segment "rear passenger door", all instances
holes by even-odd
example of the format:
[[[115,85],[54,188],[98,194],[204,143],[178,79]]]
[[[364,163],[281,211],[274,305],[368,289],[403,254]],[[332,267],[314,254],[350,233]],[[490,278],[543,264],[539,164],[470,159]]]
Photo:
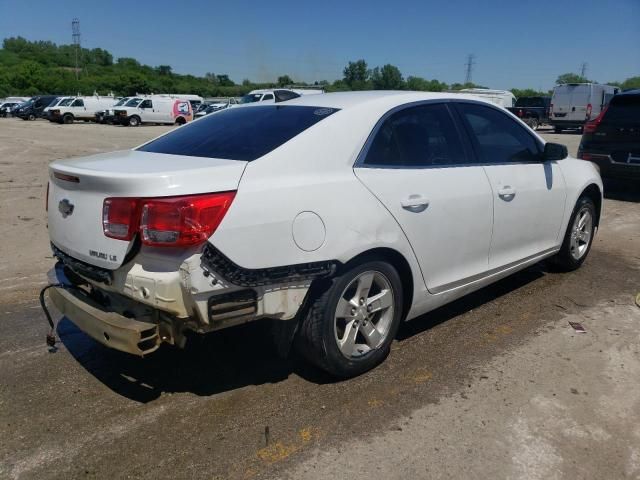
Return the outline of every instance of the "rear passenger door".
[[[482,166],[472,166],[467,163],[467,152],[446,102],[404,106],[384,117],[375,128],[356,165],[355,174],[382,203],[395,218],[407,237],[419,262],[427,288],[434,294],[461,286],[487,271],[492,221],[492,191]]]
[[[564,213],[566,195],[564,178],[556,161],[542,161],[543,145],[528,128],[500,109],[478,103],[466,102],[456,102],[456,107],[470,135],[478,163],[482,165],[490,182],[493,195],[493,210],[494,214],[491,247],[489,257],[489,269],[500,269],[549,251],[557,247]]]

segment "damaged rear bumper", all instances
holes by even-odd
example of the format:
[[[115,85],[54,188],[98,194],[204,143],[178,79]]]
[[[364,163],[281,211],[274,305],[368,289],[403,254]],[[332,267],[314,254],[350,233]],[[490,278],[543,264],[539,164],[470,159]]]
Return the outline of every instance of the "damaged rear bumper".
[[[49,293],[51,300],[58,310],[81,330],[95,340],[108,347],[135,355],[144,356],[156,350],[162,342],[158,324],[142,321],[126,317],[116,312],[106,310],[103,306],[94,301],[80,289],[67,289],[59,287],[52,287]],[[50,279],[64,285],[69,285],[64,275],[55,267],[49,274]]]
[[[50,290],[50,298],[58,310],[78,327],[92,338],[108,347],[139,356],[144,356],[156,350],[161,342],[158,325],[126,317],[115,312],[105,310],[99,305],[84,295],[61,288],[55,287]]]

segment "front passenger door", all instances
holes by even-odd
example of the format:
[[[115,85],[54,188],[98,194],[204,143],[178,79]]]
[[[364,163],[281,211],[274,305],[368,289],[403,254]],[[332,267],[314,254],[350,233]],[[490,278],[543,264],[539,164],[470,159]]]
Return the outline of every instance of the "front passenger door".
[[[556,161],[542,161],[543,144],[529,129],[500,109],[475,102],[456,102],[456,107],[464,121],[472,141],[478,162],[483,165],[493,192],[493,207],[494,213],[493,230],[489,262],[489,269],[499,269],[553,250],[559,244],[566,197],[564,177]]]
[[[365,147],[366,155],[358,161],[355,170],[357,176],[396,219],[411,244],[421,268],[427,288],[434,294],[457,288],[476,279],[487,271],[493,210],[491,188],[482,166],[467,165],[467,155],[455,124],[446,103],[426,103],[418,106],[406,106],[392,114],[379,125]]]

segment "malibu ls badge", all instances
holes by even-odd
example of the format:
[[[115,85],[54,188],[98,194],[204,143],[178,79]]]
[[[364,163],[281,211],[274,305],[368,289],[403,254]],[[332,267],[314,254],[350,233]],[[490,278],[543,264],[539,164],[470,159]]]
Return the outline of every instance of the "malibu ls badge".
[[[74,206],[68,199],[64,199],[59,202],[58,209],[61,214],[64,219],[68,216],[72,215],[72,214],[74,210]]]

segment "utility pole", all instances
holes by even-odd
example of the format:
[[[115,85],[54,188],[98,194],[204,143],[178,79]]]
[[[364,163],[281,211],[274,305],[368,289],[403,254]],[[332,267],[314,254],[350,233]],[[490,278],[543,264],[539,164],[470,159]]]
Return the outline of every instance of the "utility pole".
[[[586,78],[586,75],[588,64],[587,62],[584,62],[581,64],[580,73],[581,71],[580,75],[582,78]]]
[[[465,84],[471,83],[472,81],[472,76],[473,68],[475,64],[475,55],[473,54],[469,54],[467,58],[467,61],[465,65],[466,67],[466,71]]]
[[[72,21],[72,36],[73,44],[75,48],[75,66],[76,80],[80,79],[79,78],[79,67],[80,33],[80,23],[78,18],[74,18]]]

